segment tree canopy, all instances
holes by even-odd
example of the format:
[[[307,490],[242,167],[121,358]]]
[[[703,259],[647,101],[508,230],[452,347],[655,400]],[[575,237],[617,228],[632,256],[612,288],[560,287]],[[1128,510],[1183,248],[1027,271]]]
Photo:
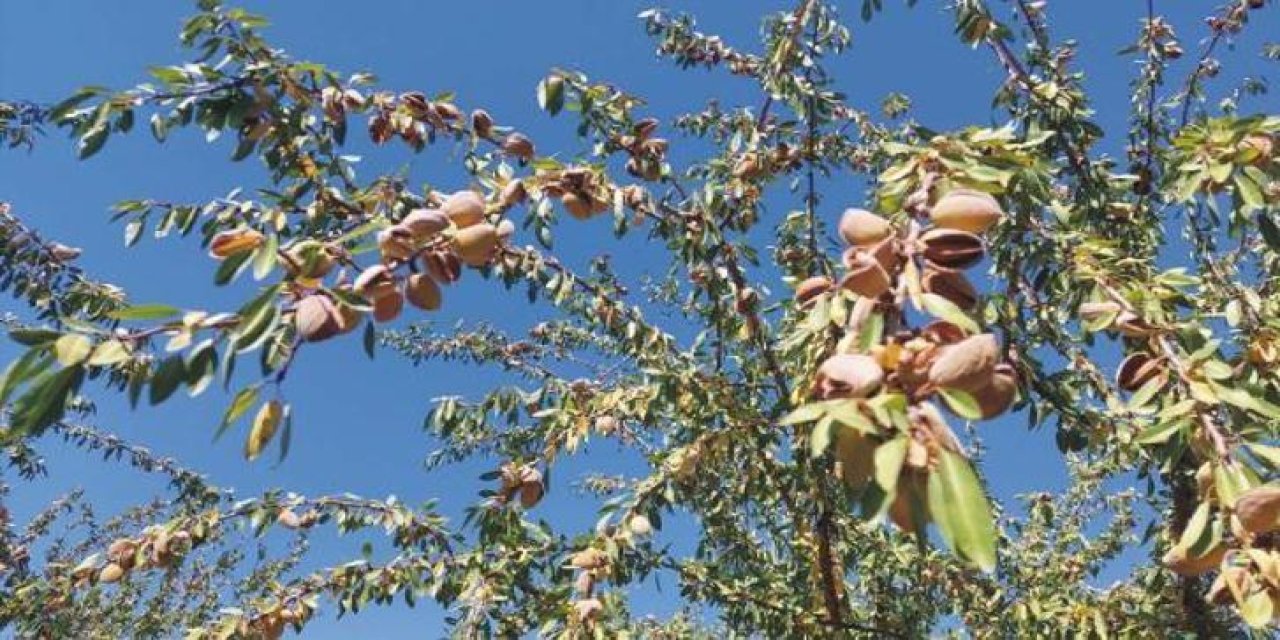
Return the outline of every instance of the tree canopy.
[[[16,355],[0,377],[0,443],[8,458],[0,498],[45,472],[39,448],[52,437],[169,479],[169,491],[103,520],[74,492],[20,525],[0,503],[0,627],[23,637],[277,637],[312,623],[318,611],[439,603],[458,637],[919,637],[925,635],[1139,637],[1266,635],[1280,612],[1280,376],[1280,221],[1280,117],[1246,109],[1266,85],[1256,78],[1224,93],[1212,83],[1236,34],[1275,16],[1263,0],[1232,0],[1212,9],[1200,33],[1181,38],[1152,2],[1117,64],[1133,72],[1127,131],[1102,130],[1069,41],[1055,40],[1051,11],[1080,9],[1029,1],[950,1],[957,39],[998,63],[1005,77],[992,98],[999,121],[941,131],[913,117],[909,96],[893,94],[874,112],[853,107],[829,63],[849,46],[853,21],[874,30],[884,3],[799,0],[792,10],[763,16],[759,43],[734,43],[699,31],[692,16],[655,9],[639,14],[641,26],[672,66],[737,76],[759,90],[752,104],[719,103],[662,121],[618,79],[553,68],[536,87],[537,108],[577,132],[577,147],[552,150],[448,87],[399,87],[296,57],[271,43],[267,19],[216,0],[199,0],[179,33],[188,54],[130,88],[83,87],[55,105],[0,96],[0,135],[18,152],[68,135],[79,158],[92,158],[117,138],[196,131],[256,171],[257,180],[205,201],[125,200],[111,210],[128,246],[163,239],[209,255],[207,272],[182,274],[196,291],[219,287],[239,303],[195,309],[141,300],[76,265],[80,250],[46,236],[18,202],[0,205],[0,285],[18,302],[5,318]],[[424,421],[437,443],[428,471],[478,495],[461,520],[445,518],[436,505],[278,490],[247,498],[92,421],[96,397],[119,396],[136,406],[182,403],[222,388],[228,403],[209,425],[217,446],[242,446],[245,459],[287,458],[296,423],[323,420],[287,399],[298,353],[358,340],[366,352],[497,368],[513,381],[472,396],[438,398]],[[1012,411],[1031,429],[1051,430],[1072,479],[1065,491],[999,499],[984,481],[986,469],[1019,452],[985,449],[983,428]],[[479,321],[443,329],[419,323],[451,302],[451,284],[484,280],[494,300],[528,299],[546,318],[518,335],[483,322],[494,307],[467,311]],[[595,467],[581,485],[599,506],[597,526],[574,531],[540,516],[539,506],[572,456]],[[604,257],[559,259],[562,246],[599,247],[603,226],[573,226],[607,217],[617,238],[644,238],[659,257],[633,282]],[[453,173],[364,175],[350,149],[368,142],[391,154],[455,154]],[[310,561],[308,537],[332,529],[386,542],[395,556],[326,566]],[[657,575],[675,584],[686,609],[666,619],[632,614],[631,587]],[[591,440],[615,442],[646,462],[646,474],[629,478],[584,449]],[[838,175],[866,183],[861,202],[824,199],[818,181]],[[498,461],[480,478],[459,478],[447,465],[473,459]],[[669,521],[688,520],[697,539],[677,544],[662,533]],[[1119,563],[1123,578],[1099,585],[1098,573]],[[1195,58],[1184,75],[1169,68],[1184,55]]]

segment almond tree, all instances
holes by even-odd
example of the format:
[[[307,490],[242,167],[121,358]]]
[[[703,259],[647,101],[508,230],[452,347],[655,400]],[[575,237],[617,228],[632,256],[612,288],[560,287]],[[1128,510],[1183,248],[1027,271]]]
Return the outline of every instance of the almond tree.
[[[764,17],[761,44],[739,47],[698,31],[692,17],[646,10],[642,25],[673,64],[733,74],[760,86],[757,104],[711,106],[664,123],[647,115],[645,99],[572,70],[552,70],[536,89],[540,109],[576,128],[581,147],[549,153],[515,127],[442,87],[390,87],[292,58],[263,39],[263,18],[203,0],[180,32],[193,57],[128,90],[82,89],[60,104],[0,103],[0,131],[14,148],[34,145],[45,132],[68,131],[82,159],[144,123],[159,144],[180,127],[235,141],[231,160],[260,162],[264,181],[207,202],[123,201],[113,208],[130,246],[153,234],[207,250],[214,284],[246,292],[238,309],[184,309],[141,303],[75,267],[78,250],[44,237],[6,205],[0,218],[0,283],[26,305],[7,320],[22,351],[0,381],[4,445],[19,479],[42,473],[37,447],[52,435],[172,479],[172,494],[103,522],[73,494],[20,529],[0,510],[0,626],[27,637],[163,636],[272,638],[307,626],[320,606],[353,613],[371,605],[438,601],[458,636],[697,637],[728,633],[781,637],[916,637],[935,631],[989,637],[1263,634],[1280,608],[1276,423],[1280,418],[1280,299],[1272,278],[1280,251],[1277,117],[1241,114],[1236,94],[1211,94],[1220,51],[1264,9],[1262,0],[1233,0],[1214,10],[1187,78],[1166,69],[1185,48],[1151,1],[1123,62],[1137,61],[1125,157],[1106,157],[1070,44],[1054,41],[1044,2],[954,1],[956,35],[1008,71],[994,98],[1007,123],[942,132],[910,119],[907,98],[894,95],[877,114],[848,105],[825,64],[850,42],[834,2],[803,0],[790,12]],[[520,381],[473,398],[440,400],[427,419],[441,445],[432,466],[483,455],[508,461],[473,485],[480,496],[459,524],[426,505],[280,491],[244,500],[178,464],[85,423],[96,394],[113,393],[153,406],[221,384],[232,392],[217,433],[247,421],[246,459],[288,447],[293,421],[322,419],[283,401],[297,352],[360,339],[368,350],[500,367]],[[1053,429],[1073,480],[1066,491],[995,502],[983,483],[983,468],[1017,452],[982,450],[983,422],[1012,410],[1024,411],[1029,428]],[[603,437],[641,453],[649,475],[620,478],[605,464],[585,483],[600,500],[600,525],[588,531],[559,531],[537,509],[558,462]],[[518,336],[480,324],[443,333],[409,323],[449,304],[449,285],[465,277],[491,280],[495,298],[522,292],[555,314]],[[649,283],[624,283],[603,258],[575,267],[553,256],[551,244],[583,242],[586,232],[556,233],[595,216],[611,216],[617,236],[638,234],[668,251]],[[359,175],[343,150],[351,136],[364,136],[396,153],[463,152],[455,175]],[[399,553],[391,562],[309,566],[306,534],[323,527],[384,533]],[[625,587],[658,574],[674,578],[690,610],[665,621],[631,614]],[[868,177],[862,202],[824,201],[817,176]],[[662,521],[675,516],[697,523],[696,552],[680,556],[664,545]],[[289,554],[256,562],[239,550],[245,538],[283,535],[295,535]],[[1110,586],[1095,585],[1094,575],[1132,547],[1150,556]],[[1105,348],[1125,354],[1116,372],[1096,363]],[[860,17],[874,29],[880,0],[863,0]],[[792,211],[765,209],[765,197],[784,197]]]

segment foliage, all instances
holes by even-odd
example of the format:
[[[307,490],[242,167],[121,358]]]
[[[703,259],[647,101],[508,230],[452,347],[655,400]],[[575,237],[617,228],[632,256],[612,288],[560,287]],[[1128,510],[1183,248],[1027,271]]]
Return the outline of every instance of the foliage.
[[[650,9],[639,16],[645,30],[675,66],[720,69],[759,84],[759,105],[712,105],[664,124],[646,114],[646,100],[572,70],[553,69],[535,90],[540,108],[575,127],[583,148],[555,154],[444,89],[392,91],[367,74],[348,75],[290,57],[264,40],[264,18],[203,0],[180,32],[192,60],[150,70],[152,81],[131,89],[83,88],[58,105],[0,104],[0,132],[12,146],[29,146],[44,129],[66,130],[84,159],[144,121],[159,144],[184,127],[230,142],[232,161],[261,161],[267,182],[200,203],[132,199],[114,207],[128,246],[149,236],[189,238],[211,253],[214,285],[254,282],[237,309],[184,309],[140,302],[74,267],[77,250],[42,238],[5,207],[0,215],[0,283],[30,309],[9,319],[11,338],[24,349],[0,380],[7,421],[0,432],[12,465],[25,478],[44,472],[35,448],[46,433],[172,479],[172,498],[144,504],[100,526],[75,495],[52,505],[20,534],[0,516],[0,626],[30,637],[105,636],[271,637],[306,626],[321,605],[352,613],[371,605],[432,599],[447,608],[456,635],[587,637],[818,636],[914,637],[941,630],[984,637],[1225,635],[1266,628],[1280,611],[1276,421],[1280,421],[1280,297],[1277,290],[1280,117],[1239,113],[1240,91],[1210,107],[1208,81],[1221,71],[1214,54],[1264,8],[1257,0],[1231,0],[1208,19],[1209,36],[1190,75],[1174,79],[1167,65],[1184,51],[1170,24],[1151,10],[1125,54],[1137,61],[1126,159],[1106,158],[1071,43],[1054,43],[1043,3],[954,2],[956,37],[993,55],[1008,75],[993,98],[1009,119],[1002,125],[937,132],[910,118],[911,100],[895,93],[875,115],[849,105],[825,64],[851,41],[833,3],[811,0],[764,20],[758,52],[698,31],[693,18]],[[172,462],[75,421],[91,412],[90,392],[111,392],[156,406],[221,385],[232,395],[215,433],[247,420],[246,459],[288,449],[294,421],[315,419],[283,399],[297,352],[360,333],[367,351],[502,367],[518,380],[474,398],[440,398],[425,423],[442,444],[428,466],[485,455],[504,459],[461,524],[450,524],[433,509],[346,495],[307,497],[281,491],[242,501]],[[1073,481],[1063,493],[994,501],[983,481],[982,420],[1024,407],[1031,428],[1054,429]],[[602,499],[597,528],[561,532],[535,514],[558,463],[594,438],[615,439],[647,461],[646,478],[593,475],[583,484]],[[553,316],[517,338],[487,325],[393,328],[406,303],[428,313],[450,303],[448,284],[478,276],[541,303]],[[638,234],[667,250],[638,297],[603,257],[577,271],[550,253],[562,224],[608,215],[618,236]],[[420,188],[404,175],[359,176],[347,141],[357,135],[397,151],[461,150],[465,175],[432,177]],[[317,527],[383,531],[393,555],[308,571],[305,539]],[[631,614],[626,586],[673,574],[690,609],[663,622]],[[815,178],[849,173],[868,179],[865,206],[832,217]],[[682,556],[661,543],[664,518],[696,522],[697,550]],[[273,536],[295,530],[292,546],[246,558],[236,538]],[[1150,555],[1105,589],[1093,580],[1125,552]],[[763,203],[782,191],[798,208],[780,217]],[[1114,377],[1098,361],[1107,348],[1125,356]],[[872,22],[885,6],[865,0],[860,17]],[[37,539],[48,539],[43,562],[31,558]]]

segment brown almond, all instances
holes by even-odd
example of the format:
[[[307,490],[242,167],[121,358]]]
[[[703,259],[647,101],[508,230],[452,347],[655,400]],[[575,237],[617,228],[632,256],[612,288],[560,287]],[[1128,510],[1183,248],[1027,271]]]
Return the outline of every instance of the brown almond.
[[[994,369],[999,359],[999,344],[993,334],[980,334],[941,348],[929,368],[928,377],[930,383],[937,387],[959,389],[971,393],[986,386],[991,382]]]
[[[459,228],[466,228],[483,222],[485,213],[485,201],[481,195],[473,191],[463,190],[450,195],[443,203],[440,209],[445,215],[450,220]]]
[[[373,317],[375,321],[385,323],[393,320],[400,315],[403,308],[404,298],[399,289],[393,286],[389,292],[381,294],[373,301]]]
[[[382,230],[377,234],[377,242],[382,259],[386,262],[406,260],[413,255],[416,249],[416,244],[413,233],[407,228],[396,225]]]
[[[523,161],[531,160],[535,154],[535,148],[533,142],[526,136],[518,132],[514,132],[505,137],[502,143],[502,148],[504,152]]]
[[[587,570],[602,568],[607,565],[608,559],[604,552],[595,548],[588,548],[574,554],[570,560],[570,564],[575,568]]]
[[[924,247],[924,255],[927,260],[942,267],[952,269],[965,269],[978,263],[985,255],[985,249],[981,238],[967,231],[945,228],[933,228],[921,235],[920,240]]]
[[[298,334],[305,342],[317,342],[325,340],[340,333],[342,320],[336,306],[327,296],[320,294],[313,294],[300,299],[295,306],[294,315],[294,323]]]
[[[353,284],[353,291],[371,302],[376,302],[377,299],[390,295],[396,291],[394,275],[385,265],[378,264],[368,267],[359,274]]]
[[[802,281],[796,288],[795,295],[795,299],[798,305],[803,308],[811,305],[816,298],[828,292],[834,287],[834,283],[830,278],[822,276],[814,276]]]
[[[285,258],[282,262],[286,271],[293,277],[320,279],[329,274],[335,265],[333,251],[326,244],[313,240],[307,240],[295,244],[285,251]]]
[[[976,234],[985,232],[1003,217],[1003,211],[995,198],[984,192],[968,189],[955,189],[944,195],[931,209],[930,216],[933,223],[939,227],[964,231]]]
[[[940,296],[946,299],[962,309],[971,311],[978,303],[978,293],[963,272],[936,268],[927,268],[924,273],[921,284],[924,291]]]
[[[301,524],[301,519],[295,512],[290,509],[282,509],[278,514],[276,521],[278,525],[291,530],[295,530],[299,528]]]
[[[592,207],[589,199],[573,191],[569,191],[563,195],[561,202],[567,212],[574,218],[580,220],[586,220],[593,216]]]
[[[528,195],[522,181],[517,179],[510,182],[502,189],[499,195],[499,205],[504,210],[521,203],[527,199]]]
[[[477,109],[471,113],[471,125],[472,129],[479,137],[487,139],[491,137],[494,123],[492,117],[485,110]]]
[[[266,240],[262,233],[250,228],[243,227],[236,229],[223,231],[216,234],[210,240],[209,252],[212,257],[219,259],[224,259],[241,252],[256,249]]]
[[[990,419],[1004,413],[1013,403],[1017,395],[1018,387],[1016,375],[1012,366],[1008,364],[1001,364],[996,366],[990,384],[974,392],[973,396],[979,405],[983,419]]]
[[[1250,489],[1242,493],[1236,500],[1234,506],[1235,514],[1246,531],[1256,535],[1270,532],[1280,528],[1280,486],[1265,485]]]
[[[98,576],[98,581],[107,584],[116,583],[124,577],[126,570],[119,564],[113,562],[107,564],[100,572]]]
[[[1143,353],[1134,353],[1124,359],[1117,372],[1117,385],[1123,390],[1132,392],[1137,390],[1151,380],[1164,373],[1163,360]]]
[[[419,273],[410,276],[405,282],[405,297],[410,304],[424,310],[431,311],[439,309],[441,305],[441,291],[439,285],[427,275]]]
[[[876,298],[888,291],[892,285],[891,278],[880,263],[865,252],[860,252],[849,259],[849,270],[840,283],[841,288],[868,298]]]
[[[460,259],[465,263],[473,267],[483,266],[491,260],[498,245],[497,227],[487,223],[482,223],[459,230],[454,239],[454,247]]]
[[[852,208],[846,210],[842,215],[838,225],[838,233],[846,243],[853,246],[868,247],[876,244],[892,235],[893,228],[890,222],[881,216],[866,210]]]
[[[451,251],[432,251],[423,256],[423,266],[435,281],[444,284],[450,284],[457,281],[461,275],[461,261],[457,254]]]
[[[449,217],[443,210],[427,208],[428,209],[414,209],[398,224],[410,232],[415,240],[422,242],[431,238],[448,228],[450,223]]]
[[[875,393],[880,387],[884,378],[884,372],[874,357],[862,354],[838,354],[828,358],[819,368],[816,377],[816,392],[819,399],[846,398],[866,398]]]

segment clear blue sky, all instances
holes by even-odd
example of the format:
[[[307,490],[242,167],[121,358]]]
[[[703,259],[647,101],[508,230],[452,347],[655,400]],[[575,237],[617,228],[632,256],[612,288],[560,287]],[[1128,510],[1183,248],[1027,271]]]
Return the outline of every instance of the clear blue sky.
[[[387,88],[435,93],[452,89],[463,107],[485,106],[502,122],[533,135],[541,150],[558,149],[564,158],[580,150],[570,120],[541,115],[533,99],[535,83],[552,67],[579,69],[648,98],[659,118],[697,109],[713,96],[731,105],[760,103],[748,82],[719,72],[681,71],[658,59],[634,15],[650,4],[628,0],[544,0],[540,2],[429,2],[370,0],[361,3],[245,2],[273,20],[266,36],[298,58],[315,60],[346,72],[373,70]],[[294,449],[283,465],[244,463],[237,434],[211,445],[211,432],[226,398],[214,394],[132,412],[104,395],[95,423],[182,460],[248,497],[269,486],[310,494],[349,491],[373,497],[397,496],[410,503],[438,497],[451,515],[476,500],[486,462],[455,466],[424,475],[420,463],[433,446],[420,427],[432,398],[448,394],[477,395],[502,376],[478,369],[449,366],[414,367],[388,351],[369,364],[355,338],[307,350],[286,387],[296,411]],[[122,228],[108,223],[108,208],[118,200],[142,197],[198,202],[223,195],[234,187],[262,185],[259,165],[231,165],[227,141],[207,146],[197,132],[186,132],[160,147],[144,131],[112,140],[105,151],[87,162],[76,162],[69,143],[56,132],[32,153],[0,152],[0,198],[50,237],[86,249],[80,264],[95,276],[124,285],[137,302],[162,301],[181,306],[230,307],[245,297],[247,282],[228,292],[211,287],[213,264],[190,243],[145,241],[131,252],[122,248]],[[0,0],[0,98],[53,102],[86,83],[124,88],[145,80],[146,66],[183,61],[175,33],[190,4],[171,0],[37,2]],[[959,45],[941,3],[923,2],[912,11],[891,0],[888,9],[867,26],[855,18],[860,2],[842,2],[854,32],[853,49],[830,67],[855,104],[874,111],[888,91],[904,92],[914,100],[913,117],[936,129],[1003,123],[988,98],[1003,76],[989,52]],[[1114,53],[1133,39],[1145,4],[1138,0],[1074,0],[1049,3],[1056,36],[1080,40],[1079,68],[1088,69],[1100,122],[1112,132],[1105,149],[1119,152],[1134,63]],[[51,479],[17,486],[12,502],[19,520],[64,490],[83,485],[105,513],[156,492],[162,483],[45,440]],[[999,496],[1061,487],[1064,471],[1049,430],[1029,431],[1023,414],[984,424],[993,487]],[[429,604],[416,609],[371,609],[352,619],[319,621],[308,628],[308,638],[441,636],[441,611]],[[448,292],[444,323],[459,317],[499,319],[500,326],[519,332],[548,314],[474,277]],[[695,12],[704,31],[720,33],[730,44],[756,51],[759,19],[765,12],[791,8],[791,1],[671,1],[666,8]],[[594,506],[574,496],[569,484],[588,468],[616,467],[614,445],[596,442],[585,455],[558,468],[551,498],[537,512],[563,529],[583,531],[595,521]],[[408,167],[414,180],[460,188],[466,178],[447,144],[413,157],[399,147],[368,155],[361,176]],[[617,263],[630,275],[660,269],[634,241],[618,244],[603,221],[561,228],[559,245],[577,265],[592,247],[634,259]],[[1196,16],[1212,3],[1162,0],[1156,5],[1173,17],[1190,55],[1204,31]],[[857,182],[846,175],[827,181],[823,214],[832,218],[863,199]],[[1270,11],[1231,56],[1253,72],[1260,68],[1258,33],[1276,33],[1275,11]],[[675,606],[672,576],[664,576],[662,595],[645,588],[635,610],[669,614]],[[316,558],[334,562],[359,556],[359,542],[320,536]],[[769,213],[780,217],[799,202],[780,189]],[[660,533],[666,543],[690,544],[689,530],[678,526]],[[1273,96],[1246,106],[1276,108]],[[623,470],[640,474],[641,468],[628,458]]]

